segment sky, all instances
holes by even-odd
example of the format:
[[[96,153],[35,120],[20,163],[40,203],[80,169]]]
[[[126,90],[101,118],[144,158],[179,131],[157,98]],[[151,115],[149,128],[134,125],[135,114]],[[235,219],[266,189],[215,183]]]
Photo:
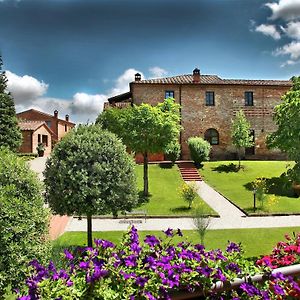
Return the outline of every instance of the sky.
[[[187,74],[191,74],[194,68],[198,67],[202,74],[216,74],[222,78],[251,79],[288,79],[294,75],[300,75],[300,0],[125,0],[0,0],[0,48],[8,80],[8,89],[14,97],[17,112],[32,108],[38,109],[51,114],[58,108],[60,118],[69,113],[72,121],[85,123],[92,122],[102,110],[104,101],[109,97],[129,91],[129,82],[134,81],[134,73],[139,72],[145,78],[154,78]]]

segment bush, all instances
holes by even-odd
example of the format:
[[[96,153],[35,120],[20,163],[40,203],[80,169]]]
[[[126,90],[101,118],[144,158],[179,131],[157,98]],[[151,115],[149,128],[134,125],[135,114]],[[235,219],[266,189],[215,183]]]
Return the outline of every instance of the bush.
[[[180,157],[180,154],[181,150],[180,145],[178,141],[174,142],[173,142],[168,145],[165,151],[165,153],[167,160],[170,160],[174,164],[176,160]]]
[[[188,145],[192,159],[198,167],[203,163],[201,162],[207,161],[209,160],[209,156],[211,149],[211,145],[206,141],[200,137],[192,137],[188,139]]]
[[[191,293],[195,291],[202,291],[204,296],[200,299],[288,299],[292,292],[295,299],[299,299],[299,283],[290,276],[285,276],[281,273],[270,275],[270,269],[260,264],[256,265],[254,261],[245,259],[240,245],[230,242],[225,251],[218,250],[207,250],[200,244],[195,245],[186,242],[183,237],[181,242],[175,245],[172,240],[175,235],[182,236],[182,231],[169,229],[164,232],[167,238],[161,239],[151,235],[146,236],[143,244],[140,243],[137,230],[133,226],[124,237],[122,242],[117,246],[107,240],[95,240],[96,248],[78,249],[75,254],[65,250],[64,254],[67,268],[58,270],[51,261],[48,266],[42,266],[36,260],[31,263],[31,275],[27,280],[28,290],[27,295],[20,299],[59,299],[63,296],[64,300],[121,299],[170,299],[174,293],[182,291]],[[243,281],[238,290],[231,290],[223,292],[211,291],[212,284],[220,283],[227,287],[236,277]],[[265,273],[266,283],[254,283],[246,277],[258,273]],[[29,295],[36,295],[32,298]]]
[[[47,241],[49,216],[47,209],[43,208],[44,203],[42,195],[41,185],[35,173],[32,172],[22,159],[11,153],[8,150],[0,149],[0,246],[0,295],[4,295],[4,290],[9,284],[18,288],[18,283],[23,281],[26,273],[27,265],[32,259],[36,258],[42,261],[49,258],[50,249]]]
[[[189,206],[187,207],[190,209],[192,204],[194,200],[197,195],[198,188],[195,181],[191,182],[189,184],[184,182],[180,188],[179,192],[184,201],[186,201],[187,202]]]

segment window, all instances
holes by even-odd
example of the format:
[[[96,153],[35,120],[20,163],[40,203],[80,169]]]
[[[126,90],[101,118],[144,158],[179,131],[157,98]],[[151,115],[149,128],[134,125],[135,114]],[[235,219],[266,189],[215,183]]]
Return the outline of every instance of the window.
[[[210,91],[207,91],[206,94],[206,106],[213,106],[215,105],[214,92]]]
[[[65,132],[67,132],[67,125],[65,125]]]
[[[253,100],[253,92],[247,92],[249,91],[245,92],[245,106],[252,106],[254,105]]]
[[[46,121],[47,126],[50,128],[51,128],[51,121]]]
[[[41,134],[38,134],[38,143],[41,143]]]
[[[174,91],[165,91],[165,99],[170,98],[175,98],[174,95]]]
[[[48,136],[46,135],[42,135],[42,142],[47,148],[48,146]]]
[[[212,128],[206,131],[204,135],[204,139],[210,143],[212,145],[218,145],[219,143],[219,134],[217,130]]]

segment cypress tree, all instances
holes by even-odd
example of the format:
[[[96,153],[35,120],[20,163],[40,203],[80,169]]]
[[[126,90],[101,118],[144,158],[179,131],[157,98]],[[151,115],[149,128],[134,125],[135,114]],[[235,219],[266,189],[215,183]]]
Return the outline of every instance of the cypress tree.
[[[8,148],[12,151],[17,151],[21,144],[22,140],[22,136],[21,131],[18,125],[15,108],[14,101],[11,95],[7,90],[7,78],[5,73],[2,69],[3,61],[2,63],[2,58],[0,55],[0,147],[4,146]]]

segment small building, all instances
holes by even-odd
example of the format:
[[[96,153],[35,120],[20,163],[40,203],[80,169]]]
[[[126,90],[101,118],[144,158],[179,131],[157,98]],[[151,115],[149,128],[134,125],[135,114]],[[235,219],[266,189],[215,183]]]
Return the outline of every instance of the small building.
[[[39,143],[42,143],[45,147],[44,155],[50,155],[52,148],[52,138],[54,134],[44,121],[29,121],[19,120],[18,124],[21,130],[23,139],[21,147],[20,146],[19,152],[24,153],[37,153],[37,147]]]
[[[53,137],[54,143],[62,139],[62,137],[66,135],[70,129],[72,129],[76,124],[69,121],[69,115],[65,115],[65,119],[59,119],[58,116],[58,112],[59,111],[55,110],[53,115],[42,112],[34,109],[31,109],[23,112],[17,113],[17,118],[22,120],[31,121],[44,121],[54,134]]]

